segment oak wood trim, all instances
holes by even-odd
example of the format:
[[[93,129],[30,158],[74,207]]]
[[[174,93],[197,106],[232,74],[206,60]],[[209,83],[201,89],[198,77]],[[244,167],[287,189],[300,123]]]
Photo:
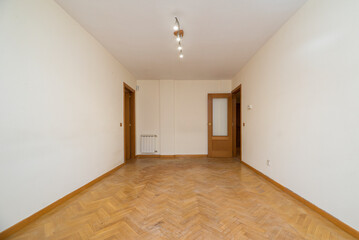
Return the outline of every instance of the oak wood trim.
[[[90,182],[79,188],[61,198],[35,213],[19,222],[5,230],[1,232],[0,233],[0,239],[4,239],[17,232],[36,220],[45,214],[49,212],[59,206],[63,204],[70,199],[97,183],[113,173],[125,165],[125,163],[123,163],[118,166],[98,177]]]
[[[243,104],[242,97],[243,93],[242,91],[242,87],[240,84],[239,88],[240,87],[239,91],[240,93],[240,136],[239,134],[240,140],[240,149],[239,147],[240,155],[240,160],[241,162],[243,158],[242,157],[242,144],[243,140],[242,136],[243,130],[242,122],[243,116]]]
[[[208,134],[207,138],[208,144],[208,156],[212,157],[212,142],[211,138],[213,129],[212,128],[212,123],[213,125],[212,118],[213,118],[212,116],[213,112],[212,114],[213,109],[212,98],[210,94],[208,94],[207,104],[208,110],[208,114],[207,118],[208,118],[207,128]]]
[[[243,117],[242,114],[243,110],[242,99],[242,86],[241,84],[235,88],[231,93],[232,93],[232,97],[238,93],[240,93],[240,137],[240,145],[239,149],[240,153],[239,152],[240,161],[242,161],[242,131],[243,133],[242,125],[242,121]],[[236,157],[237,153],[236,152],[236,133],[237,129],[236,122],[236,116],[231,115],[234,122],[233,127],[233,138],[232,146],[233,146],[235,150],[233,150],[233,157]],[[236,110],[236,106],[231,109],[235,109],[232,114],[237,115],[235,114]]]
[[[201,158],[209,156],[206,154],[191,154],[193,155],[189,154],[178,154],[180,155],[175,155],[175,158]]]
[[[242,164],[250,169],[283,191],[308,207],[318,213],[331,222],[343,230],[355,237],[359,239],[359,231],[356,230],[338,219],[332,215],[323,210],[294,192],[280,184],[274,180],[264,174],[248,164],[242,161],[241,162]]]
[[[137,160],[138,159],[147,158],[160,158],[161,155],[155,154],[157,155],[136,155]]]
[[[125,88],[126,88],[130,91],[134,93],[136,91],[134,89],[124,82],[125,83],[123,83]]]
[[[232,157],[236,157],[237,153],[237,148],[236,143],[237,139],[236,134],[237,136],[237,128],[236,130],[237,124],[237,109],[236,96],[237,95],[232,93]]]
[[[175,158],[175,155],[160,155],[160,158]]]
[[[241,89],[241,84],[239,85],[233,90],[232,91],[231,93],[234,94],[238,93]]]
[[[206,154],[179,154],[177,155],[136,155],[136,158],[140,159],[147,158],[201,158],[209,156]]]
[[[135,106],[136,96],[135,92],[132,92],[131,99],[131,158],[135,158],[136,152],[136,113]]]

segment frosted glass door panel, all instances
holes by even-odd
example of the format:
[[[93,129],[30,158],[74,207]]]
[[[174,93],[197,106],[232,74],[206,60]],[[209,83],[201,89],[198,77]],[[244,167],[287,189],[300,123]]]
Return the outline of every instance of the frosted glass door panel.
[[[213,136],[228,136],[228,99],[226,98],[213,98],[213,114],[212,118],[213,132]]]

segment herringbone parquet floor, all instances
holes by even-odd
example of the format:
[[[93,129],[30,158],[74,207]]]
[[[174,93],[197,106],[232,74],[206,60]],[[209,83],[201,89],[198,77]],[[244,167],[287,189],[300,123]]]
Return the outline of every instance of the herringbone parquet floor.
[[[214,239],[286,239],[290,240],[297,239],[353,239],[353,238],[313,211],[279,190],[234,159],[187,159],[141,159],[129,163],[115,173],[39,219],[8,239],[123,239],[127,240],[134,239],[203,239],[207,240]]]

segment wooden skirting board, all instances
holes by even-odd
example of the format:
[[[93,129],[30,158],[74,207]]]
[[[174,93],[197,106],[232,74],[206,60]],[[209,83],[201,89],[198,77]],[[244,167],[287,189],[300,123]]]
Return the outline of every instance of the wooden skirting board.
[[[108,176],[113,173],[117,170],[124,166],[124,163],[120,165],[102,175],[83,186],[72,192],[68,194],[62,198],[56,201],[44,208],[25,219],[12,226],[0,233],[0,239],[3,239],[17,232],[29,224],[45,214],[49,212],[58,206],[64,203],[76,195],[95,184]]]
[[[337,226],[353,236],[359,239],[359,232],[353,228],[341,221],[325,211],[300,196],[282,185],[275,181],[256,169],[246,163],[242,161],[240,162],[249,168],[262,177],[280,189],[294,198],[301,202],[305,205],[321,215]]]
[[[145,158],[201,158],[209,156],[206,154],[191,155],[187,155],[185,154],[183,155],[136,155],[136,158],[142,159]]]

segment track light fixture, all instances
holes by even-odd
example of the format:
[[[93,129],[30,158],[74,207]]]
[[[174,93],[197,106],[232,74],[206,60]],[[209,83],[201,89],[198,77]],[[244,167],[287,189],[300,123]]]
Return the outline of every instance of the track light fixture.
[[[176,40],[178,43],[179,57],[182,58],[183,58],[183,55],[184,57],[182,50],[183,52],[183,49],[181,45],[181,44],[183,37],[184,33],[180,26],[180,25],[179,21],[177,17],[175,17],[175,24],[173,28],[175,32],[174,33],[174,34],[176,38]]]

